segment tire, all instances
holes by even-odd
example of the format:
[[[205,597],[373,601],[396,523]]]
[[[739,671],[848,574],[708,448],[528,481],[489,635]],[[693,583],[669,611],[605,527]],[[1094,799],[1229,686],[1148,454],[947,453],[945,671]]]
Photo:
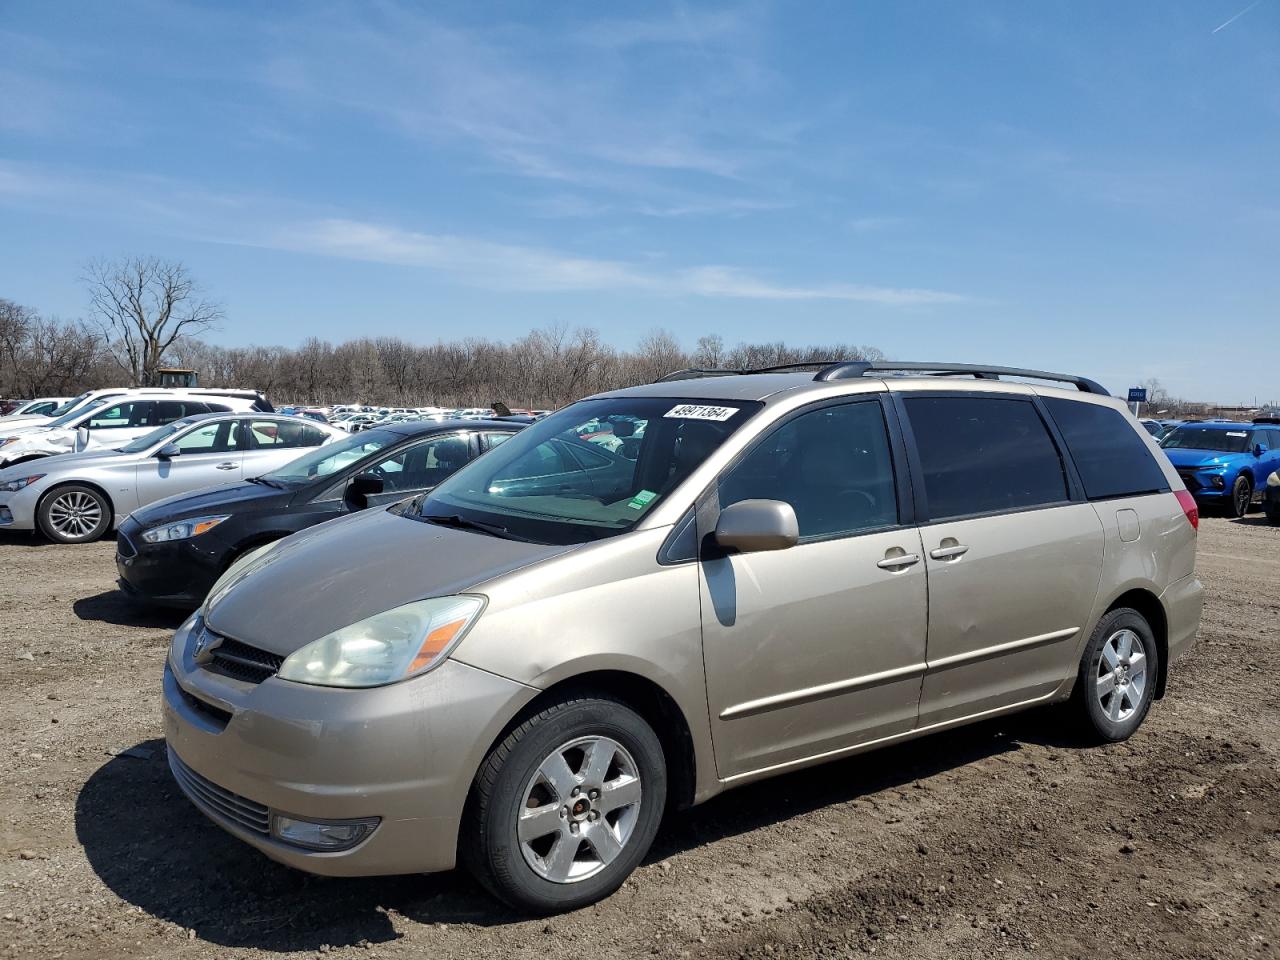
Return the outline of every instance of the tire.
[[[1133,608],[1120,608],[1103,615],[1086,647],[1079,669],[1072,705],[1087,736],[1101,742],[1120,742],[1129,738],[1143,722],[1150,708],[1161,667],[1158,648],[1148,621]],[[1117,689],[1115,681],[1122,677],[1128,680],[1123,686]],[[1141,655],[1140,668],[1134,662]]]
[[[92,542],[103,536],[110,528],[112,520],[112,508],[106,497],[95,488],[80,484],[67,484],[53,489],[42,499],[37,510],[37,521],[41,531],[48,539],[56,543],[75,544]]]
[[[1253,489],[1252,484],[1248,477],[1240,475],[1233,484],[1231,502],[1229,507],[1230,515],[1239,518],[1245,517],[1252,503]]]
[[[550,705],[511,730],[488,754],[473,783],[461,836],[461,861],[483,886],[499,899],[524,913],[547,914],[584,907],[613,893],[644,858],[660,825],[667,794],[666,763],[658,737],[642,717],[618,701],[584,695]],[[543,809],[541,817],[528,812]]]
[[[1266,517],[1272,525],[1280,525],[1280,499],[1274,502],[1268,501],[1265,505],[1265,511]]]

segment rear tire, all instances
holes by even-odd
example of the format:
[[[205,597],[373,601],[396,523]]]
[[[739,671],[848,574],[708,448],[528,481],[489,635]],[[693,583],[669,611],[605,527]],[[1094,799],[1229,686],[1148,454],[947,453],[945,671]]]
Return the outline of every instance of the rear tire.
[[[1253,491],[1252,482],[1244,475],[1237,477],[1232,489],[1232,497],[1230,507],[1231,515],[1238,518],[1245,517],[1252,503]]]
[[[1140,613],[1130,608],[1118,608],[1107,613],[1099,622],[1082,657],[1072,702],[1072,707],[1087,736],[1101,742],[1118,742],[1128,739],[1143,722],[1151,706],[1160,669],[1159,652],[1150,625]]]
[[[651,727],[628,706],[613,700],[583,696],[551,704],[512,730],[492,749],[479,770],[469,796],[459,850],[464,865],[492,894],[518,910],[536,914],[561,912],[589,905],[615,892],[647,854],[661,821],[667,793],[667,771],[661,744]]]
[[[95,488],[80,484],[67,484],[53,489],[42,499],[37,510],[37,522],[42,533],[52,542],[66,544],[78,544],[92,542],[103,536],[110,528],[112,520],[111,506],[106,497]]]

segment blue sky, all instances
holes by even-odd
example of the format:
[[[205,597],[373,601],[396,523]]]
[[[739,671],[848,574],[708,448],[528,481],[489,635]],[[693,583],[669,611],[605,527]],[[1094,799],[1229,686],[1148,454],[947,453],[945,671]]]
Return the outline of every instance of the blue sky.
[[[59,3],[0,1],[0,295],[67,318],[86,312],[81,267],[90,258],[143,252],[181,259],[227,310],[216,341],[296,344],[304,338],[394,334],[423,342],[470,335],[507,339],[548,323],[595,326],[621,347],[662,326],[691,346],[698,336],[873,343],[895,358],[1009,363],[1086,373],[1117,389],[1152,376],[1184,395],[1227,402],[1280,397],[1280,0],[1079,2],[523,3]]]

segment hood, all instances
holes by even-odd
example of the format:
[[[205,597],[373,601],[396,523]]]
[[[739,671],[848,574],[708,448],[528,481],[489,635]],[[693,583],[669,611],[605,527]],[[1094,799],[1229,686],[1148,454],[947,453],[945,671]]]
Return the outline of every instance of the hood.
[[[1244,454],[1218,453],[1213,451],[1179,448],[1165,448],[1164,450],[1170,461],[1175,467],[1200,469],[1218,466],[1227,466]]]
[[[330,632],[376,614],[416,600],[464,592],[483,581],[572,550],[566,546],[531,544],[425,523],[378,509],[324,523],[280,541],[268,562],[232,588],[206,611],[208,625],[216,632],[284,656]]]
[[[62,428],[57,429],[19,430],[7,435],[16,438],[12,442],[0,447],[0,460],[6,461],[29,453],[46,451],[54,453],[73,452],[76,439],[76,432]],[[6,439],[6,435],[0,435],[0,440]]]
[[[148,527],[206,514],[234,513],[240,510],[252,510],[287,504],[296,492],[297,488],[282,489],[265,485],[242,482],[233,484],[215,486],[194,492],[178,494],[153,502],[131,514],[134,519]]]
[[[17,431],[46,426],[53,422],[54,418],[41,415],[23,415],[17,416],[0,417],[0,437],[14,435],[6,431]]]

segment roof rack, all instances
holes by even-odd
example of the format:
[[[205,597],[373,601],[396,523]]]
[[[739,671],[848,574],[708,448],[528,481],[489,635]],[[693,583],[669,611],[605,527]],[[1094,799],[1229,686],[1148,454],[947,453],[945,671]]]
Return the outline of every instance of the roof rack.
[[[985,380],[997,380],[1008,377],[1043,380],[1071,384],[1079,391],[1109,397],[1109,392],[1097,382],[1083,377],[1022,368],[950,363],[851,360],[836,360],[832,359],[790,363],[751,369],[712,369],[692,368],[676,371],[661,378],[658,382],[667,382],[715,376],[727,376],[796,371],[808,368],[819,368],[812,380],[822,382],[860,378],[872,373],[917,373],[943,377],[954,376],[968,376]]]

